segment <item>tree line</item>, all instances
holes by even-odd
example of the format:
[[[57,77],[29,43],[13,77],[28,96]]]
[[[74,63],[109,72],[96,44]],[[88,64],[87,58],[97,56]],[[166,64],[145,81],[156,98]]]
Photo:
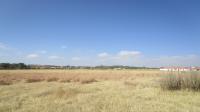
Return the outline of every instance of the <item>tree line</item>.
[[[48,65],[27,65],[23,63],[0,63],[0,69],[158,69],[156,68],[140,67],[124,66],[119,65],[107,66],[102,65],[100,66],[92,66],[94,67],[88,66],[69,66],[71,65],[66,66],[62,66]]]
[[[30,69],[30,66],[27,65],[23,63],[0,63],[0,69]]]

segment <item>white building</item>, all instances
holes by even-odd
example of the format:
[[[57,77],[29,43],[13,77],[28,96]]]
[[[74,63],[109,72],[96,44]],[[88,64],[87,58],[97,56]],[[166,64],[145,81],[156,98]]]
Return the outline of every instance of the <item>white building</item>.
[[[162,67],[161,66],[160,71],[194,71],[197,70],[192,68],[192,67]]]

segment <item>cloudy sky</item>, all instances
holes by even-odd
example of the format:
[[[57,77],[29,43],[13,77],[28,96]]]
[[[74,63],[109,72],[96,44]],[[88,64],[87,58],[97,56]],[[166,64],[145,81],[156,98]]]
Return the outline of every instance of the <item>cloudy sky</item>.
[[[160,66],[200,66],[200,3],[198,0],[48,0],[0,0],[0,62],[11,62],[9,63],[23,62],[27,64],[44,64],[67,65],[120,65],[143,66],[159,67]]]

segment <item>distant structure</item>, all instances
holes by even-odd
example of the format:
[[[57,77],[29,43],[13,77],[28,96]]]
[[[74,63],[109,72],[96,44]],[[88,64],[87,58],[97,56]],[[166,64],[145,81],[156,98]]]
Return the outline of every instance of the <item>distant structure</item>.
[[[200,67],[162,67],[161,66],[160,71],[200,71]]]

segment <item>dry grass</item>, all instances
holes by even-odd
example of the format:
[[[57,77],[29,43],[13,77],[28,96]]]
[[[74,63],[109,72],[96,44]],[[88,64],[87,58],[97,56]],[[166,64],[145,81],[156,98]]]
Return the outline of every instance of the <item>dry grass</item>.
[[[171,73],[164,76],[163,77],[161,80],[160,84],[161,88],[169,90],[177,90],[184,89],[188,90],[199,91],[200,89],[200,73],[198,72],[187,72],[185,73]]]
[[[89,78],[89,79],[80,80],[80,83],[83,84],[87,84],[95,82],[96,82],[98,81],[93,78]]]
[[[0,85],[0,112],[199,112],[200,110],[200,92],[182,90],[178,91],[164,91],[159,87],[160,75],[162,72],[154,70],[146,71],[148,70],[29,70],[18,70],[14,71],[0,71],[0,75],[1,79],[8,80],[14,84],[7,86]],[[24,83],[28,79],[43,79],[39,82],[35,83]],[[71,82],[69,83],[60,83],[62,82]],[[49,78],[50,82],[47,81]]]
[[[51,78],[47,78],[46,81],[49,82],[58,81],[59,79],[55,77],[49,77]]]
[[[135,87],[139,84],[138,83],[129,81],[125,81],[124,84],[125,85],[131,87]]]
[[[58,88],[55,92],[51,93],[56,96],[54,97],[63,98],[69,98],[74,97],[80,93],[82,92],[78,91],[78,89],[72,89],[70,88],[64,89],[60,87],[61,88]]]
[[[43,81],[43,79],[37,78],[28,78],[28,80],[27,78],[25,82],[30,83],[39,82]]]
[[[11,85],[12,83],[12,82],[4,80],[0,80],[0,85]]]
[[[0,80],[4,80],[3,81],[2,85],[4,83],[14,84],[25,80],[25,82],[29,83],[45,81],[45,80],[48,82],[56,81],[61,82],[78,82],[84,84],[93,83],[91,82],[96,82],[99,80],[118,80],[131,78],[140,77],[144,77],[144,73],[146,78],[147,77],[155,76],[159,75],[159,71],[155,71],[151,70],[147,71],[133,70],[92,70],[1,70],[0,73]]]

